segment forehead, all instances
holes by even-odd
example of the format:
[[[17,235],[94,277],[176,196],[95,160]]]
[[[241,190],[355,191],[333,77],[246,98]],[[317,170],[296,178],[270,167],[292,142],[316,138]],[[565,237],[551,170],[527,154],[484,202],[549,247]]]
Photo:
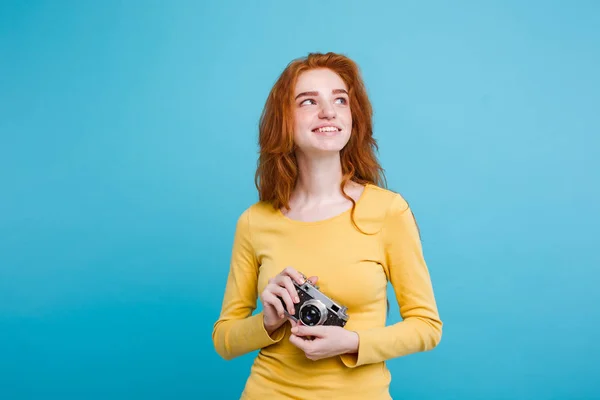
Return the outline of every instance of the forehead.
[[[312,69],[314,70],[305,71],[298,77],[295,88],[295,94],[307,91],[325,91],[330,94],[332,89],[343,89],[348,90],[348,89],[345,83],[339,75],[330,69]]]

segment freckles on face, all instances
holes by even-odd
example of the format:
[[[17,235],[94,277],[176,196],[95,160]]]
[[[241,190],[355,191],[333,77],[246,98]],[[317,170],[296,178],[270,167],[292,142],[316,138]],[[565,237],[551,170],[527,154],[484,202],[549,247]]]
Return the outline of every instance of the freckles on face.
[[[317,69],[307,71],[301,74],[297,81],[294,93],[294,140],[297,147],[302,151],[308,152],[315,151],[339,151],[345,146],[349,139],[352,128],[352,117],[350,107],[350,100],[347,86],[340,76],[328,69]]]

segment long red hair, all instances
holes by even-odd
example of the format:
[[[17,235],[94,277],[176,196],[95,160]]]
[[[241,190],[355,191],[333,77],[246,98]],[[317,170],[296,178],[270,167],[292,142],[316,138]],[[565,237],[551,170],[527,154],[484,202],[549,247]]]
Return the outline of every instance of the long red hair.
[[[266,101],[259,123],[259,142],[260,152],[255,178],[260,200],[271,203],[276,209],[289,207],[289,200],[298,178],[298,167],[294,153],[295,147],[293,137],[293,98],[296,82],[301,73],[311,69],[326,68],[338,74],[347,86],[348,90],[353,126],[349,141],[341,151],[341,164],[343,176],[341,186],[342,194],[353,203],[352,214],[354,213],[355,201],[343,191],[346,183],[351,180],[360,184],[370,183],[382,187],[386,186],[384,171],[380,165],[375,154],[378,149],[377,142],[373,137],[372,118],[373,111],[357,64],[346,56],[330,52],[325,54],[319,53],[311,53],[288,64],[274,85]]]

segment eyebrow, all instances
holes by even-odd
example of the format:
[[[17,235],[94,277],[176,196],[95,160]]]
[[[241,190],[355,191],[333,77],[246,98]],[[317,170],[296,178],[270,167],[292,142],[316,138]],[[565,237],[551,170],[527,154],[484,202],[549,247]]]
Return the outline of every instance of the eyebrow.
[[[294,98],[297,99],[300,97],[307,96],[318,96],[319,92],[317,91],[309,91],[307,92],[303,92],[299,94]],[[339,94],[343,93],[347,95],[348,95],[348,92],[346,90],[342,89],[334,89],[333,91],[332,89],[332,94]]]

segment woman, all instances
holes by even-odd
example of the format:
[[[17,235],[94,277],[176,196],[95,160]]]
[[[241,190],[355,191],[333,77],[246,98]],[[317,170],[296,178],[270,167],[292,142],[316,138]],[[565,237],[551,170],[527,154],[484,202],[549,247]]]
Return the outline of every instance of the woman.
[[[386,360],[434,348],[440,342],[442,328],[427,267],[424,260],[417,226],[410,208],[402,196],[383,187],[383,171],[374,155],[377,146],[372,134],[372,110],[357,65],[345,56],[330,53],[308,55],[289,64],[272,89],[261,117],[259,133],[260,155],[256,178],[259,201],[244,211],[237,222],[229,273],[220,317],[213,327],[213,339],[216,350],[223,358],[230,359],[259,349],[241,399],[389,399],[390,374],[385,364]],[[293,283],[304,284],[304,274],[325,295],[347,308],[348,319],[345,326],[325,325],[308,326],[293,319],[299,294]],[[387,281],[393,285],[402,317],[401,322],[386,327]],[[258,297],[263,311],[254,314]]]

